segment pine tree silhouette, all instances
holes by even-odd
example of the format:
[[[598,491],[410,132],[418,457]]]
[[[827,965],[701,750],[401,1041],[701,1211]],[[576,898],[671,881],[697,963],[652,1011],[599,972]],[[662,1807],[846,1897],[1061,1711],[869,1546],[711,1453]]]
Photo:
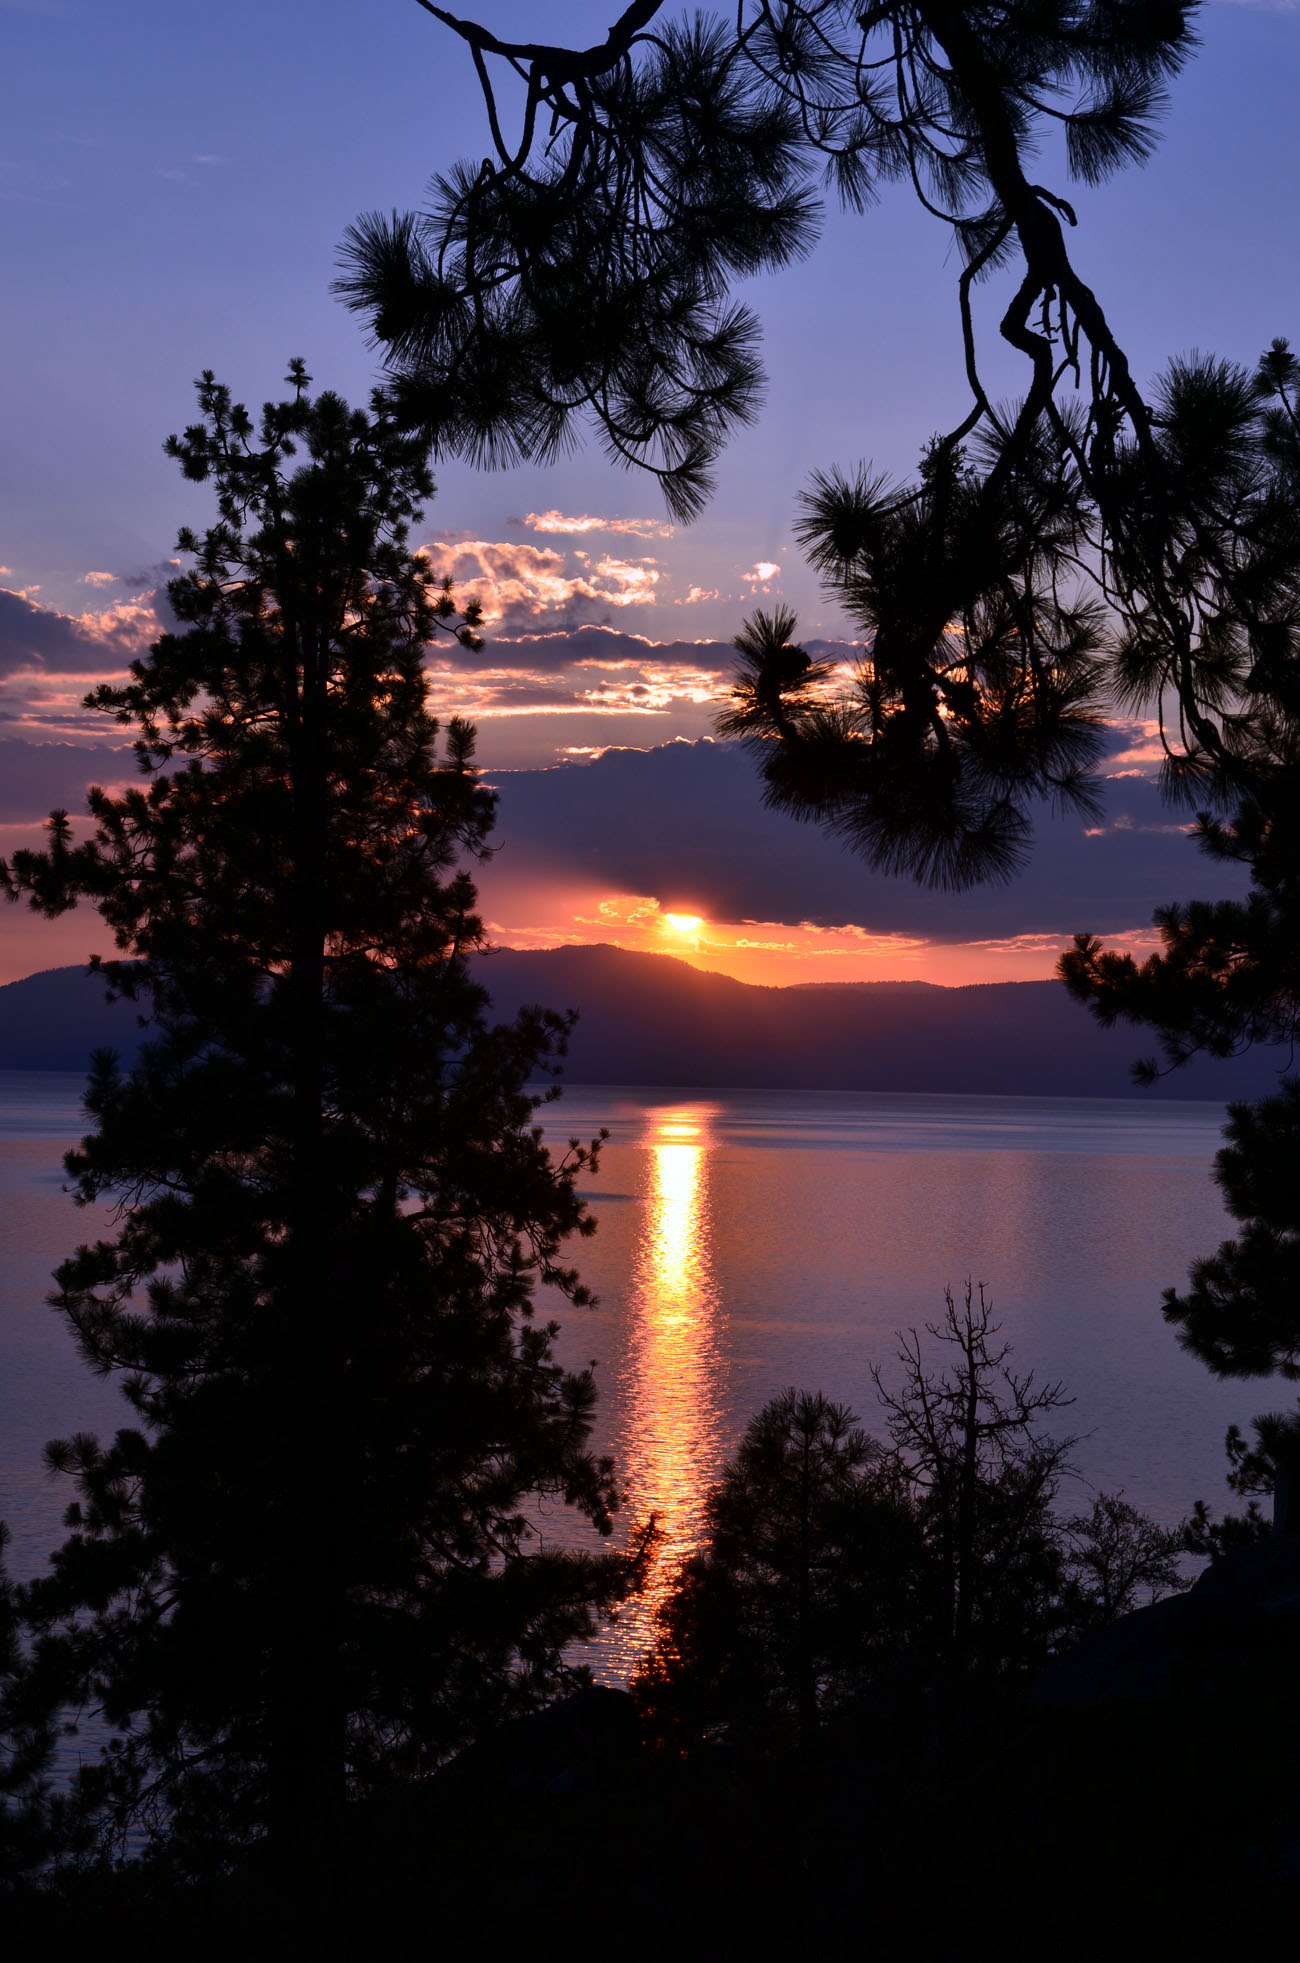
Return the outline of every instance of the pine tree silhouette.
[[[495,803],[472,767],[473,730],[429,715],[423,655],[440,633],[477,647],[475,610],[461,614],[407,537],[431,486],[424,443],[324,392],[294,363],[291,395],[253,420],[208,373],[198,388],[202,419],[166,446],[189,478],[214,486],[217,522],[179,540],[193,564],[168,589],[179,626],[90,704],[133,729],[144,783],[119,795],[93,789],[89,838],[56,812],[46,852],[14,855],[8,888],[51,915],[89,898],[112,928],[122,955],[102,972],[148,1019],[148,1041],[129,1075],[107,1053],[96,1058],[86,1102],[95,1129],[67,1162],[78,1200],[113,1206],[113,1230],[63,1264],[56,1298],[91,1368],[118,1376],[135,1418],[108,1443],[80,1436],[50,1446],[49,1462],[76,1482],[68,1537],[30,1602],[51,1701],[102,1711],[116,1740],[83,1779],[83,1798],[110,1837],[144,1829],[193,1866],[268,1834],[282,1857],[327,1875],[348,1799],[429,1771],[480,1729],[550,1697],[567,1678],[562,1653],[629,1584],[629,1564],[611,1555],[567,1553],[530,1525],[530,1507],[550,1499],[607,1531],[615,1499],[610,1465],[588,1452],[595,1386],[553,1360],[554,1324],[532,1320],[538,1283],[577,1304],[589,1300],[561,1248],[590,1227],[574,1185],[592,1152],[576,1144],[556,1163],[542,1145],[530,1083],[563,1046],[567,1024],[540,1009],[495,1028],[465,958],[483,940],[465,860],[485,851]]]

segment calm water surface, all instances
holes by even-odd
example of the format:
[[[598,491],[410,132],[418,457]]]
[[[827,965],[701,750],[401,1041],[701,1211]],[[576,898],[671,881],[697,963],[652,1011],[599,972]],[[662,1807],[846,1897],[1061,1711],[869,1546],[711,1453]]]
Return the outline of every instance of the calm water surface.
[[[1122,1489],[1166,1522],[1177,1521],[1197,1496],[1221,1499],[1223,1429],[1268,1403],[1265,1386],[1217,1384],[1180,1352],[1158,1313],[1162,1287],[1182,1281],[1190,1255],[1216,1246],[1227,1224],[1208,1174],[1223,1116],[1217,1104],[803,1093],[686,1093],[575,1087],[544,1114],[553,1147],[607,1125],[612,1134],[586,1190],[600,1227],[576,1258],[601,1300],[595,1310],[562,1312],[561,1355],[572,1365],[595,1359],[601,1395],[598,1444],[617,1455],[630,1523],[657,1511],[666,1531],[659,1576],[696,1541],[702,1496],[754,1410],[785,1385],[824,1390],[875,1422],[870,1364],[893,1365],[899,1331],[941,1317],[944,1287],[984,1281],[1020,1367],[1063,1381],[1076,1398],[1067,1427],[1080,1434],[1078,1504],[1093,1484]],[[14,1568],[30,1572],[57,1538],[66,1489],[40,1471],[40,1448],[50,1436],[121,1424],[124,1409],[112,1387],[89,1378],[45,1297],[53,1265],[100,1225],[64,1194],[60,1154],[80,1133],[80,1078],[49,1073],[0,1073],[0,1513],[15,1531]],[[630,1610],[600,1646],[599,1674],[616,1677],[646,1647],[646,1607]],[[544,1523],[546,1531],[575,1538],[563,1513]]]
[[[1073,1503],[1086,1506],[1091,1486],[1119,1489],[1172,1525],[1198,1496],[1221,1499],[1223,1430],[1268,1402],[1262,1386],[1218,1384],[1180,1351],[1158,1311],[1163,1287],[1183,1280],[1191,1253],[1212,1250],[1229,1226],[1209,1174],[1224,1114],[1220,1105],[1173,1102],[796,1093],[665,1093],[601,1088],[571,1090],[553,1112],[552,1140],[611,1129],[589,1197],[600,1231],[581,1251],[582,1270],[601,1298],[597,1310],[564,1319],[565,1360],[595,1359],[602,1393],[601,1443],[617,1455],[632,1521],[656,1510],[667,1532],[653,1597],[697,1537],[701,1500],[753,1411],[786,1385],[827,1392],[876,1424],[872,1363],[891,1375],[900,1331],[942,1318],[944,1289],[983,1281],[1019,1367],[1064,1384],[1077,1400],[1061,1425],[1080,1435]],[[615,1675],[645,1649],[647,1608],[639,1605],[602,1644],[602,1666]]]

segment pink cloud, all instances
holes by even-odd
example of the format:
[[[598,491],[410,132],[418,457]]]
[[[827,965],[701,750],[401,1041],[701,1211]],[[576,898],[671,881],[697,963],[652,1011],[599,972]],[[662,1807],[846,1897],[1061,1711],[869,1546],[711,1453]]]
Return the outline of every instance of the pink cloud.
[[[141,593],[114,606],[73,616],[40,605],[31,598],[34,587],[20,592],[0,588],[0,674],[24,671],[47,674],[97,676],[123,670],[162,630],[155,592]]]
[[[635,518],[619,519],[586,515],[568,516],[555,509],[542,513],[528,513],[522,522],[531,529],[548,534],[582,534],[599,531],[643,538],[671,538],[676,530],[672,525],[651,518]]]
[[[652,559],[618,559],[606,556],[571,573],[563,552],[516,542],[497,542],[453,536],[433,539],[424,549],[437,576],[452,579],[460,603],[477,599],[488,624],[505,620],[530,619],[549,612],[570,612],[573,608],[622,607],[651,603],[662,575]]]
[[[8,826],[39,823],[52,808],[61,807],[76,812],[84,809],[86,786],[92,782],[111,787],[137,780],[133,751],[119,742],[110,746],[62,741],[33,742],[8,734],[0,739],[0,823]]]

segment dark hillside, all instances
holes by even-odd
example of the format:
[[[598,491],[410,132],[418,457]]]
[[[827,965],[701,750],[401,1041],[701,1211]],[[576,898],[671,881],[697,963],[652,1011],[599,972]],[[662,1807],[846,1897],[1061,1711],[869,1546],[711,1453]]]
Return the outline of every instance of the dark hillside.
[[[1129,1072],[1134,1059],[1152,1047],[1148,1033],[1129,1027],[1106,1032],[1054,982],[1009,982],[950,989],[916,983],[816,984],[768,989],[701,972],[672,957],[595,946],[532,952],[499,949],[484,960],[481,972],[503,1017],[529,1001],[581,1011],[565,1073],[575,1082],[953,1093],[1120,1097],[1135,1095]],[[1286,1059],[1273,1050],[1228,1063],[1201,1060],[1161,1082],[1157,1095],[1220,1100],[1261,1094],[1274,1086]]]
[[[1113,1097],[1134,1096],[1129,1066],[1152,1045],[1145,1031],[1125,1028],[1105,1032],[1054,982],[1008,982],[950,989],[914,982],[759,987],[699,971],[680,959],[601,945],[530,952],[502,949],[480,959],[479,972],[502,1019],[528,1002],[581,1012],[565,1072],[571,1082],[690,1086]],[[102,984],[78,967],[44,972],[0,989],[0,1068],[83,1069],[93,1048],[109,1045],[130,1056],[141,1040],[133,1004],[105,1004]],[[1287,1060],[1280,1051],[1260,1051],[1227,1064],[1202,1059],[1163,1081],[1154,1095],[1218,1100],[1259,1095],[1272,1088]]]
[[[84,1071],[93,1050],[107,1046],[130,1058],[141,1041],[137,1006],[128,1002],[106,1003],[104,983],[81,966],[47,970],[0,988],[0,1068]]]

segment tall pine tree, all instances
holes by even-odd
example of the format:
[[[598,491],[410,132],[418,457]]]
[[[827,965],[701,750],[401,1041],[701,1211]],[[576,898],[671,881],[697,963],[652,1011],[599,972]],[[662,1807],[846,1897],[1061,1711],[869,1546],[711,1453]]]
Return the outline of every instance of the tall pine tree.
[[[291,395],[254,421],[208,373],[199,386],[202,419],[166,446],[189,478],[214,485],[219,517],[204,535],[180,534],[192,564],[168,589],[179,625],[90,705],[134,729],[143,783],[121,795],[93,789],[89,837],[54,813],[46,852],[17,854],[4,874],[10,894],[51,915],[90,899],[113,931],[122,958],[103,965],[109,987],[139,1003],[150,1034],[133,1071],[100,1054],[86,1096],[94,1131],[67,1161],[78,1199],[113,1206],[112,1230],[62,1265],[56,1298],[91,1368],[119,1377],[135,1418],[109,1443],[78,1436],[48,1449],[76,1486],[68,1539],[32,1595],[37,1675],[51,1704],[99,1710],[116,1736],[83,1784],[108,1833],[146,1828],[191,1864],[268,1834],[289,1860],[333,1846],[349,1798],[429,1770],[485,1725],[548,1698],[564,1680],[563,1651],[626,1586],[629,1566],[611,1555],[566,1553],[529,1524],[543,1500],[566,1504],[604,1532],[615,1500],[610,1465],[588,1451],[594,1384],[553,1360],[554,1325],[531,1319],[536,1285],[588,1300],[561,1247],[591,1227],[574,1187],[589,1150],[547,1155],[528,1084],[563,1045],[565,1022],[540,1010],[493,1028],[466,958],[482,942],[471,880],[457,862],[484,851],[495,804],[472,768],[473,730],[453,719],[442,741],[428,707],[423,654],[441,632],[477,646],[473,609],[460,616],[407,536],[431,485],[423,443],[325,393],[294,363]]]

